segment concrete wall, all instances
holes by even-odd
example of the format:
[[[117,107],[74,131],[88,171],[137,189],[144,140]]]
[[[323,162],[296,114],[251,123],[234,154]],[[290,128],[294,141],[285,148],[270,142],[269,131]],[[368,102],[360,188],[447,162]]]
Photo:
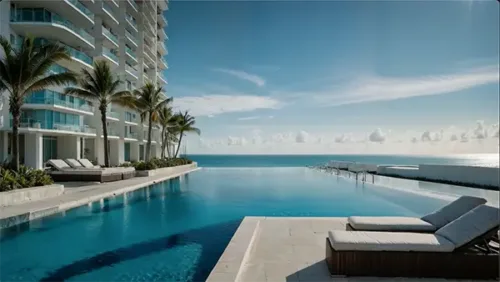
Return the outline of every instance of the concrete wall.
[[[193,162],[192,164],[180,166],[163,168],[153,170],[141,171],[136,171],[136,176],[142,177],[145,176],[152,176],[164,174],[171,174],[179,172],[188,169],[193,169],[197,167],[197,163]]]
[[[66,158],[80,159],[81,157],[81,141],[79,136],[58,136],[57,139],[57,155],[58,159],[68,159]]]
[[[396,167],[385,167],[384,174],[387,175],[394,176],[398,176],[408,178],[418,178],[420,174],[419,173],[419,168],[417,167],[400,167],[394,166]]]
[[[388,174],[387,171],[388,168],[396,168],[394,167],[403,168],[414,168],[418,169],[418,166],[416,165],[378,165],[377,168],[377,174],[384,175],[384,174]]]
[[[25,203],[27,202],[40,200],[53,197],[58,196],[64,193],[64,185],[56,184],[51,185],[36,187],[20,189],[12,190],[13,191],[0,192],[0,206],[7,206]]]
[[[39,169],[43,168],[43,139],[42,134],[38,133],[39,134],[25,134],[25,152],[27,152],[25,155],[25,165],[34,168]]]
[[[486,186],[499,187],[499,168],[489,167],[461,166],[445,165],[419,165],[419,174],[421,178],[431,180],[444,181],[465,184]]]

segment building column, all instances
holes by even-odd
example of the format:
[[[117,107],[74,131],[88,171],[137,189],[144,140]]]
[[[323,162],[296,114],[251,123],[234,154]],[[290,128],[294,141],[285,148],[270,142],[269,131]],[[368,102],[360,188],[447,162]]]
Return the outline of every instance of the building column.
[[[57,137],[57,155],[58,159],[80,159],[81,157],[81,138],[78,136],[61,136]]]
[[[98,164],[102,166],[103,165],[105,164],[104,149],[104,139],[98,135],[94,140],[94,147],[95,159],[96,159]]]
[[[124,141],[121,139],[114,139],[110,140],[110,165],[117,166],[123,163],[124,163]]]
[[[130,160],[133,161],[139,161],[139,142],[131,142],[130,145]]]
[[[0,131],[0,162],[2,163],[7,160],[8,156],[8,132],[6,132]]]
[[[26,166],[31,167],[37,169],[43,169],[43,135],[39,133],[35,134],[25,134],[25,143],[24,141],[25,149],[25,158],[24,162]]]

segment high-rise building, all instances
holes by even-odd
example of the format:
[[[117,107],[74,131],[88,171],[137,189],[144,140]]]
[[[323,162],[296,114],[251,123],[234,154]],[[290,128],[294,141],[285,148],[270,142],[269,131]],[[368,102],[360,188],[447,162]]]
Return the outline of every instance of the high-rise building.
[[[168,52],[165,44],[167,37],[165,30],[167,22],[163,12],[168,9],[168,0],[2,0],[0,4],[0,34],[15,44],[19,44],[25,36],[35,37],[38,42],[49,41],[58,42],[66,46],[71,56],[71,60],[58,62],[50,71],[58,73],[69,70],[80,73],[83,68],[92,69],[94,60],[106,60],[111,66],[115,74],[124,82],[122,88],[131,90],[138,88],[148,81],[161,85],[164,89],[167,83],[162,71],[168,68],[165,58]],[[104,164],[104,145],[100,115],[95,104],[77,97],[63,94],[63,88],[53,87],[46,90],[34,92],[27,97],[22,108],[19,149],[21,163],[31,167],[41,168],[48,159],[85,158]],[[110,156],[110,165],[117,165],[124,162],[144,159],[147,135],[147,125],[141,122],[139,113],[112,104],[108,109],[107,119]],[[9,110],[7,92],[0,95],[0,161],[7,159],[10,154],[12,120]],[[160,130],[156,125],[153,130],[152,147],[152,156],[160,156]]]

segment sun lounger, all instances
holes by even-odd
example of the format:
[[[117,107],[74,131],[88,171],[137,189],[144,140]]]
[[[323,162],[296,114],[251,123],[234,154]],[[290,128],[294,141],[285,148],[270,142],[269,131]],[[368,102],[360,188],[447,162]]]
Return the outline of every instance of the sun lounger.
[[[498,253],[492,252],[484,252],[483,248],[476,247],[480,243],[486,243],[498,231],[499,221],[499,209],[488,205],[480,205],[438,230],[434,234],[401,232],[346,231],[338,230],[329,232],[329,236],[326,240],[326,261],[331,275],[356,276],[403,277],[455,278],[474,279],[494,279],[498,277],[499,271]]]
[[[352,216],[348,218],[348,223],[345,230],[368,231],[386,231],[409,232],[434,232],[467,212],[480,205],[486,203],[486,199],[468,196],[463,196],[438,210],[421,218],[411,217],[368,217]]]
[[[65,159],[64,161],[71,167],[77,169],[81,169],[85,168],[80,162],[75,159]]]
[[[91,163],[93,162],[91,162],[87,159],[78,159],[78,161],[83,167],[88,168],[100,168],[100,166],[96,166]]]
[[[48,160],[47,165],[54,169],[48,172],[55,182],[69,182],[73,181],[90,182],[108,182],[128,179],[135,176],[135,170],[133,167],[101,168],[80,168],[73,168],[67,163],[61,160]]]

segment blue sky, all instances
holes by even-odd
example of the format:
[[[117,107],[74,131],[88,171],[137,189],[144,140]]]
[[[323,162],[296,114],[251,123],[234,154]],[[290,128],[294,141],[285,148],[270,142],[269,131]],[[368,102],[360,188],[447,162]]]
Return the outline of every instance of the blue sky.
[[[173,96],[176,109],[189,110],[196,118],[203,135],[188,137],[188,153],[416,153],[420,154],[467,153],[489,153],[498,151],[499,55],[499,3],[495,1],[450,1],[426,2],[389,1],[381,2],[355,1],[328,1],[308,2],[286,1],[171,1],[170,8],[166,13],[168,21],[168,94]]]

